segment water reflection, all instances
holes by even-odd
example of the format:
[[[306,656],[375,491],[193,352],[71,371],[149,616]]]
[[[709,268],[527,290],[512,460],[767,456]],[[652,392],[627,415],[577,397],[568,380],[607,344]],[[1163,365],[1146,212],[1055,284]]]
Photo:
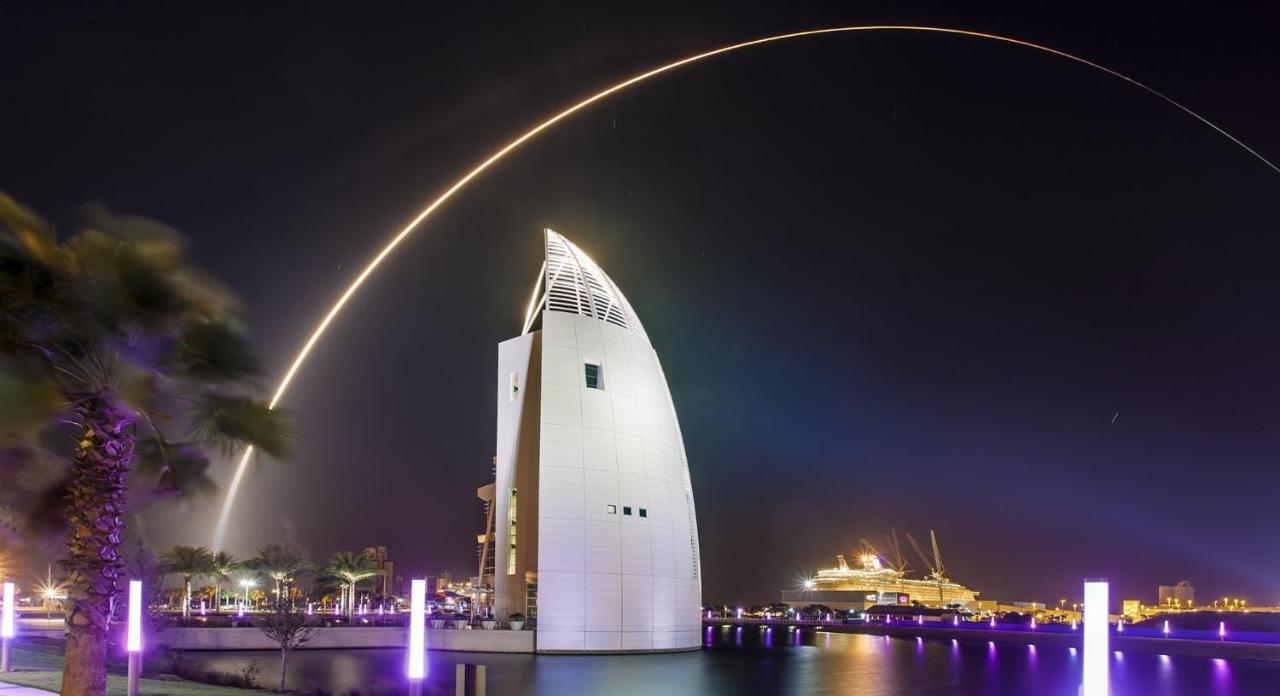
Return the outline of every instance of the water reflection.
[[[429,657],[428,685],[439,693],[452,693],[453,666],[463,661],[487,664],[489,693],[570,696],[593,694],[651,696],[767,694],[857,694],[869,696],[904,696],[910,694],[955,694],[1076,696],[1081,664],[1076,649],[1042,645],[823,633],[794,629],[783,639],[780,630],[719,627],[705,632],[707,648],[691,653],[625,656],[532,656],[433,652]],[[1275,692],[1280,679],[1280,663],[1228,661],[1138,653],[1116,654],[1112,676],[1116,696],[1237,696]],[[397,650],[299,651],[291,658],[290,687],[296,690],[340,694],[359,689],[361,693],[397,693],[402,689],[403,653]],[[262,667],[260,682],[274,683],[277,654],[268,652],[187,653],[188,658],[218,671],[233,672],[255,659]]]

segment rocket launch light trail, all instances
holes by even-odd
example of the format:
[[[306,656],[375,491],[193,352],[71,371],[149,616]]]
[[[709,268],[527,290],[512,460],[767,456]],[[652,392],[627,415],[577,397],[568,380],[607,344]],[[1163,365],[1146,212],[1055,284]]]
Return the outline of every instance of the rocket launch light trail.
[[[1168,96],[1132,78],[1099,64],[1069,53],[1031,42],[995,34],[952,28],[905,25],[862,25],[808,30],[769,36],[730,45],[689,56],[635,75],[596,92],[541,121],[494,152],[451,184],[393,236],[363,268],[315,327],[279,383],[269,405],[272,410],[277,406],[315,346],[350,300],[373,273],[426,219],[474,179],[520,146],[574,114],[627,88],[681,67],[719,55],[755,46],[812,36],[872,31],[921,32],[969,37],[1019,46],[1054,55],[1098,70],[1135,86],[1169,104],[1217,132],[1279,174],[1280,168],[1262,155],[1206,118]],[[231,510],[254,450],[248,446],[240,459],[228,490],[215,531],[212,548],[221,549]]]

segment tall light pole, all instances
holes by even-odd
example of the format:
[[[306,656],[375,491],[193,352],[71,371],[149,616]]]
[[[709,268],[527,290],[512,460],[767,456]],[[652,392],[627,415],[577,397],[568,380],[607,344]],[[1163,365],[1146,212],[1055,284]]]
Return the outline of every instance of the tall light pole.
[[[143,643],[142,642],[142,583],[138,580],[130,580],[127,622],[127,633],[126,648],[128,655],[128,669],[127,696],[138,696]]]

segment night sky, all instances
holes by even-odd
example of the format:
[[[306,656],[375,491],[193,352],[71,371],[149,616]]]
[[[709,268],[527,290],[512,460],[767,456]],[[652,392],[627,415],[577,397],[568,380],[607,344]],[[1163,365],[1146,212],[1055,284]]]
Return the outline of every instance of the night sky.
[[[580,114],[492,170],[444,209],[367,285],[316,352],[284,402],[302,435],[292,460],[255,466],[227,541],[240,556],[293,531],[317,561],[340,549],[386,544],[402,573],[474,573],[474,540],[484,521],[474,492],[491,471],[496,343],[516,334],[540,260],[541,227],[554,227],[588,251],[628,295],[664,363],[685,436],[699,516],[706,600],[760,603],[890,527],[924,536],[934,527],[953,577],[995,599],[1051,601],[1078,597],[1081,577],[1110,576],[1116,596],[1155,600],[1156,585],[1190,579],[1203,599],[1231,593],[1278,604],[1277,487],[1280,483],[1279,175],[1210,129],[1133,86],[1071,62],[1019,48],[958,37],[879,33],[804,39],[723,57],[674,73]],[[481,3],[211,3],[211,7],[15,2],[0,4],[1,187],[71,229],[86,201],[164,220],[190,236],[192,257],[238,292],[273,385],[324,310],[378,246],[461,171],[541,115],[636,70],[737,39],[804,28],[875,22],[938,24],[1013,35],[1083,55],[1167,92],[1274,160],[1280,156],[1280,4],[1162,4],[1116,11],[1113,3],[958,7],[953,3],[728,3],[670,10],[643,5],[508,9]],[[152,546],[210,543],[218,500],[148,510],[139,531]]]

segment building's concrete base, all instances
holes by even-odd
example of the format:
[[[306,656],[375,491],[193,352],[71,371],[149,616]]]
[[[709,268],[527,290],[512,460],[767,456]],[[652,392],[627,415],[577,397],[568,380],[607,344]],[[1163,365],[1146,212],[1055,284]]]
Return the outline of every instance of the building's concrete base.
[[[251,627],[228,628],[222,627],[166,628],[153,638],[153,644],[174,649],[189,650],[271,650],[280,647],[259,630]],[[534,653],[535,631],[426,629],[426,643],[428,650],[505,653]],[[325,627],[316,629],[316,638],[304,649],[381,648],[404,648],[407,641],[407,630],[402,627]]]

